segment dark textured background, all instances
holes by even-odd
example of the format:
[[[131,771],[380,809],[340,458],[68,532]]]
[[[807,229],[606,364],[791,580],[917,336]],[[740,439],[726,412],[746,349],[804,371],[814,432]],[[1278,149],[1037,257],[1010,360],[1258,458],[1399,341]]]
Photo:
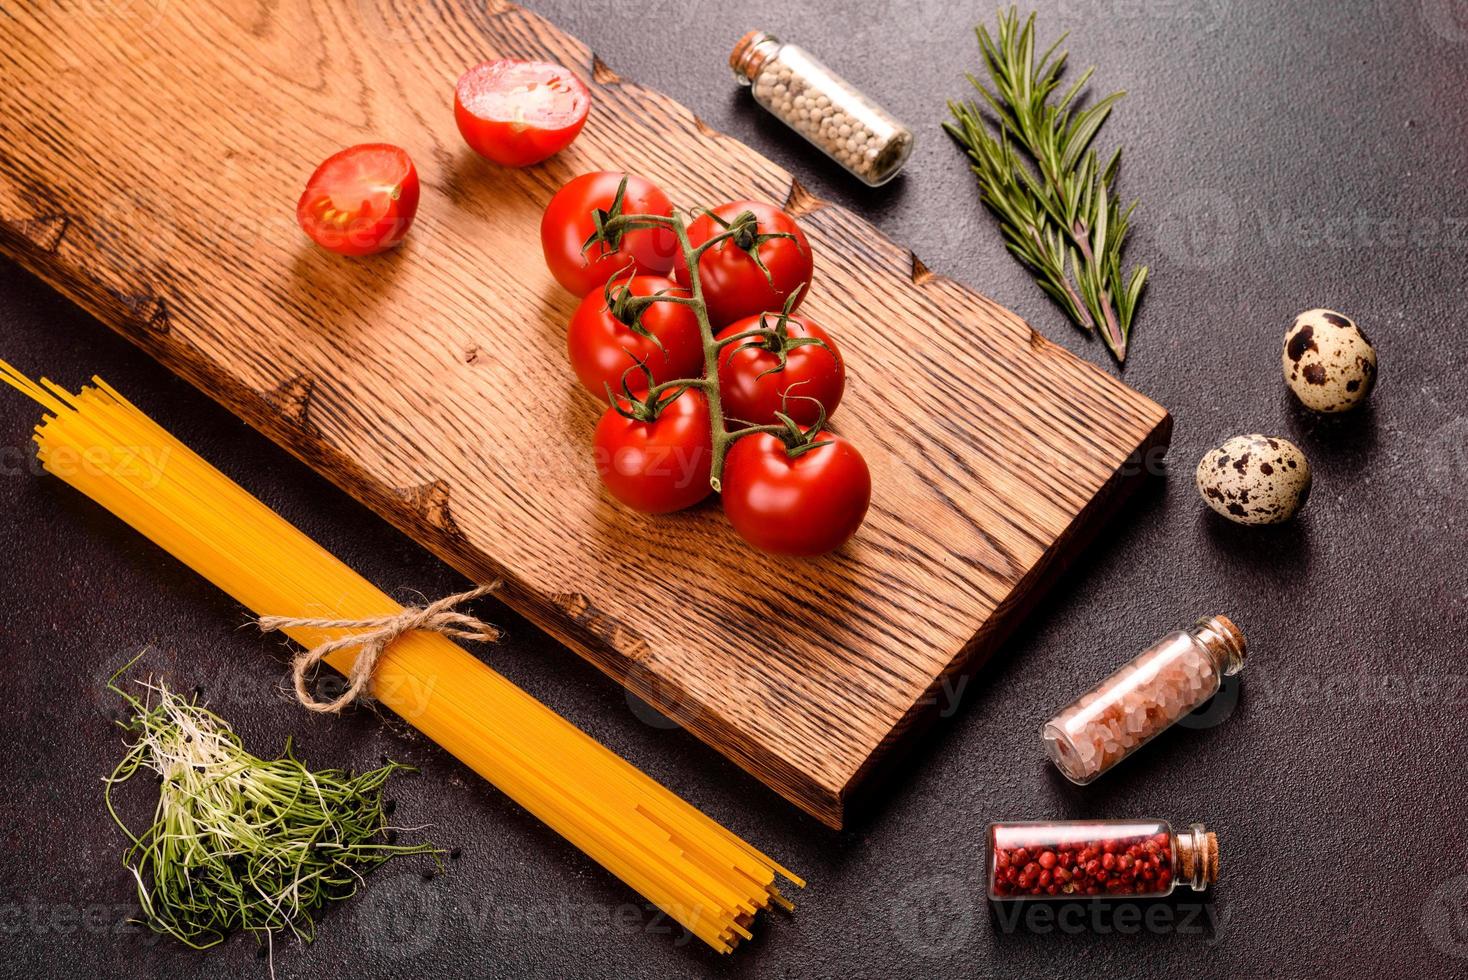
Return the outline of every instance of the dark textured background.
[[[242,609],[68,488],[35,474],[23,451],[36,408],[1,396],[0,672],[5,844],[0,851],[0,969],[7,975],[264,975],[248,938],[199,955],[124,924],[133,898],[97,782],[120,753],[103,679],[139,648],[180,687],[199,685],[257,752],[272,752],[290,734],[313,765],[368,766],[385,754],[424,767],[394,789],[401,823],[431,823],[433,839],[463,849],[444,875],[425,881],[413,862],[379,872],[365,896],[327,915],[317,943],[276,949],[278,976],[648,976],[700,974],[852,976],[1462,976],[1468,969],[1468,842],[1464,817],[1465,479],[1468,475],[1463,296],[1467,250],[1468,10],[1454,0],[1326,0],[1264,5],[1235,0],[1065,0],[1041,4],[1046,37],[1069,28],[1074,60],[1101,65],[1098,85],[1130,90],[1102,142],[1127,146],[1123,190],[1142,197],[1132,255],[1155,269],[1125,379],[1176,413],[1172,469],[1134,499],[983,674],[970,683],[871,812],[839,835],[802,816],[715,754],[635,704],[603,676],[492,602],[481,609],[510,633],[486,658],[538,697],[812,881],[795,916],[764,923],[755,942],[724,960],[673,932],[621,885],[423,739],[363,710],[343,719],[310,718],[279,693],[286,648],[245,628]],[[1075,332],[1004,253],[959,155],[936,127],[977,58],[968,26],[992,11],[978,4],[535,0],[530,5],[586,40],[616,72],[662,89],[787,166],[817,194],[856,208],[934,268],[985,291],[1082,356],[1108,365],[1105,349]],[[418,547],[12,265],[0,265],[0,356],[74,386],[96,371],[331,550],[400,597],[446,594],[463,583]],[[997,918],[981,898],[981,830],[990,819],[1139,815],[1208,822],[1221,838],[1224,871],[1215,895],[1051,923]],[[1171,734],[1091,789],[1071,788],[1041,764],[1036,729],[1044,714],[1157,635],[1214,610],[1234,615],[1252,642],[1248,670],[1207,720]],[[904,179],[880,191],[861,190],[752,106],[723,65],[734,39],[756,25],[802,42],[917,128],[920,144]],[[1273,531],[1232,527],[1205,511],[1190,484],[1195,459],[1223,437],[1258,430],[1296,440],[1314,463],[1317,487],[1301,521]],[[1277,347],[1293,315],[1319,305],[1354,315],[1379,346],[1383,378],[1368,409],[1345,419],[1314,420],[1292,406],[1280,377]],[[94,30],[146,3],[80,4]]]

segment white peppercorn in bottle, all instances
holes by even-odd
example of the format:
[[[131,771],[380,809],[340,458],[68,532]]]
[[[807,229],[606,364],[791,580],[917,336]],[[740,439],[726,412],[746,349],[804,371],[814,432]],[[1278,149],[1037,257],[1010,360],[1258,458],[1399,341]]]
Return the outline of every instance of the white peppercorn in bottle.
[[[893,178],[905,163],[913,148],[913,132],[797,45],[785,43],[765,31],[750,31],[736,44],[729,62],[741,84],[751,86],[755,100],[849,172],[871,186],[880,186]]]
[[[1191,629],[1169,633],[1046,722],[1040,733],[1049,759],[1070,781],[1083,785],[1091,782],[1219,692],[1223,677],[1235,674],[1243,668],[1246,646],[1243,634],[1226,616],[1216,615],[1199,620]]]

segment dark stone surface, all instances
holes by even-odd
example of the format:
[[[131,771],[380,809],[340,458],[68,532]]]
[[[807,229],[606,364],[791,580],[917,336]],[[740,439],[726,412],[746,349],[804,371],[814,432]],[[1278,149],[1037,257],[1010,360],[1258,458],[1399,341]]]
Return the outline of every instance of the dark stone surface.
[[[873,976],[1461,976],[1468,968],[1468,847],[1464,816],[1465,481],[1468,477],[1463,291],[1468,242],[1465,75],[1468,23],[1453,0],[1247,4],[1232,0],[1062,2],[1042,4],[1045,35],[1070,28],[1075,62],[1100,64],[1099,85],[1130,90],[1102,142],[1127,146],[1124,191],[1142,196],[1133,251],[1156,275],[1124,377],[1176,413],[1172,469],[1134,500],[989,668],[968,686],[871,812],[839,835],[802,816],[690,737],[657,722],[594,670],[492,602],[481,608],[510,633],[485,659],[641,767],[810,878],[796,915],[764,924],[755,942],[725,960],[676,935],[595,865],[420,738],[365,711],[330,721],[306,716],[280,692],[286,648],[247,629],[239,607],[71,490],[32,473],[22,448],[38,412],[17,397],[1,396],[0,679],[7,845],[0,852],[0,972],[8,976],[265,975],[247,938],[201,955],[123,925],[133,894],[98,785],[120,752],[103,679],[137,650],[181,687],[198,685],[261,754],[291,735],[313,765],[369,766],[385,755],[424,767],[393,790],[403,824],[424,823],[463,856],[429,882],[414,861],[380,872],[364,896],[327,916],[315,945],[278,944],[275,971],[283,976]],[[1006,255],[958,154],[936,127],[978,57],[967,27],[989,8],[948,3],[725,4],[707,0],[542,0],[532,5],[589,42],[615,71],[658,87],[792,168],[815,193],[857,208],[937,271],[973,283],[1085,358],[1108,363],[1102,346],[1075,333]],[[0,267],[0,355],[73,386],[96,371],[323,544],[399,596],[446,594],[462,581],[405,538],[13,266]],[[996,917],[981,898],[981,832],[990,819],[1140,815],[1207,822],[1220,835],[1224,870],[1214,897],[1052,923]],[[1044,714],[1161,633],[1214,610],[1233,615],[1251,638],[1251,663],[1215,725],[1174,732],[1093,788],[1072,788],[1042,765],[1035,731]],[[883,191],[862,191],[752,107],[723,66],[733,39],[755,25],[801,41],[918,128],[920,144],[906,176]],[[1196,499],[1190,469],[1206,447],[1252,430],[1289,436],[1315,463],[1316,490],[1300,522],[1271,531],[1228,526]],[[1280,375],[1278,345],[1293,315],[1319,305],[1352,314],[1379,346],[1383,379],[1369,407],[1352,417],[1317,421],[1292,406]]]

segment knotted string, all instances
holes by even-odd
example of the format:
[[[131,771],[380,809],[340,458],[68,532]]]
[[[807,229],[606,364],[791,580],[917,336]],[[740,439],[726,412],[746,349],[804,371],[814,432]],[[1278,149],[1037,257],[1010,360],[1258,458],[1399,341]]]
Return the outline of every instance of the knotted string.
[[[445,597],[423,607],[408,607],[396,614],[356,619],[340,619],[263,616],[257,620],[259,628],[265,632],[298,628],[352,630],[351,634],[325,642],[293,658],[293,678],[295,693],[303,706],[315,712],[337,713],[357,699],[369,686],[379,660],[391,643],[407,632],[423,630],[450,637],[482,642],[495,642],[502,634],[497,628],[474,617],[454,610],[461,604],[481,597],[499,588],[503,582],[496,581],[488,585]],[[319,701],[308,688],[308,681],[321,661],[335,651],[360,646],[360,650],[347,673],[348,688],[342,695],[329,702]]]

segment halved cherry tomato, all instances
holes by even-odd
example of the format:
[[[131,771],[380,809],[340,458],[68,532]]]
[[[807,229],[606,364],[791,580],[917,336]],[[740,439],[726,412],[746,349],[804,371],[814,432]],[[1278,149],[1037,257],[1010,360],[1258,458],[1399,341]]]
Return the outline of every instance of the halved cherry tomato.
[[[767,313],[734,322],[717,336],[718,341],[759,329],[776,330],[777,336],[769,338],[753,337],[723,348],[720,353],[719,380],[724,414],[731,419],[757,424],[776,424],[775,412],[783,412],[802,426],[814,425],[820,413],[814,398],[829,416],[839,404],[845,387],[844,365],[834,341],[814,320],[797,314],[785,317],[782,329],[780,313]],[[780,367],[779,347],[785,347],[785,365]],[[808,341],[789,346],[788,340]],[[778,336],[782,331],[787,339]]]
[[[662,191],[642,176],[612,172],[592,172],[572,179],[553,196],[542,218],[541,235],[544,257],[551,272],[560,284],[580,297],[603,285],[614,274],[632,268],[641,273],[663,274],[672,268],[674,253],[678,250],[676,236],[670,228],[636,229],[622,234],[613,248],[602,242],[583,252],[583,247],[596,229],[594,212],[672,216],[672,203]],[[624,178],[627,184],[619,200],[618,192]]]
[[[607,386],[620,391],[622,377],[641,360],[655,382],[701,377],[704,365],[704,351],[698,319],[689,305],[659,301],[641,311],[640,324],[652,338],[636,333],[616,308],[625,288],[633,297],[648,297],[661,293],[686,298],[689,293],[665,277],[638,275],[614,278],[610,283],[611,303],[605,289],[599,287],[586,295],[571,318],[567,335],[569,358],[579,379],[591,393],[604,397]],[[645,375],[636,370],[628,380],[646,385]]]
[[[326,159],[311,176],[298,203],[297,220],[306,234],[322,247],[342,255],[359,256],[382,252],[400,243],[411,225],[419,202],[420,186],[416,169],[406,151],[391,144],[360,144],[344,149]]]
[[[455,90],[455,120],[467,144],[479,154],[502,166],[523,167],[540,162],[570,145],[584,126],[591,103],[590,93],[580,79],[561,65],[546,62],[505,59],[481,63],[461,75]]]
[[[732,526],[750,544],[773,555],[814,556],[834,550],[852,537],[864,519],[870,502],[871,482],[868,466],[849,440],[825,431],[815,437],[816,446],[793,458],[780,437],[765,432],[741,437],[729,448],[722,474],[723,507]]]
[[[667,513],[694,505],[709,495],[712,458],[711,426],[707,400],[702,392],[687,388],[665,404],[655,419],[648,421],[631,420],[610,406],[597,425],[594,440],[595,460],[599,476],[612,495],[631,508],[648,513]],[[631,408],[627,399],[617,395],[617,403],[625,409]]]
[[[716,207],[713,212],[723,223],[704,213],[687,227],[690,244],[696,248],[721,232],[743,212],[752,212],[756,222],[744,227],[738,239],[726,239],[704,253],[699,263],[701,285],[711,321],[717,327],[767,311],[782,309],[788,297],[800,290],[792,310],[802,301],[814,268],[809,244],[793,218],[778,208],[755,201],[736,201]],[[674,256],[674,279],[685,285],[689,284],[687,265],[680,253]],[[756,248],[769,276],[762,270],[746,249]],[[771,234],[794,236],[769,238],[759,243],[758,237]]]

